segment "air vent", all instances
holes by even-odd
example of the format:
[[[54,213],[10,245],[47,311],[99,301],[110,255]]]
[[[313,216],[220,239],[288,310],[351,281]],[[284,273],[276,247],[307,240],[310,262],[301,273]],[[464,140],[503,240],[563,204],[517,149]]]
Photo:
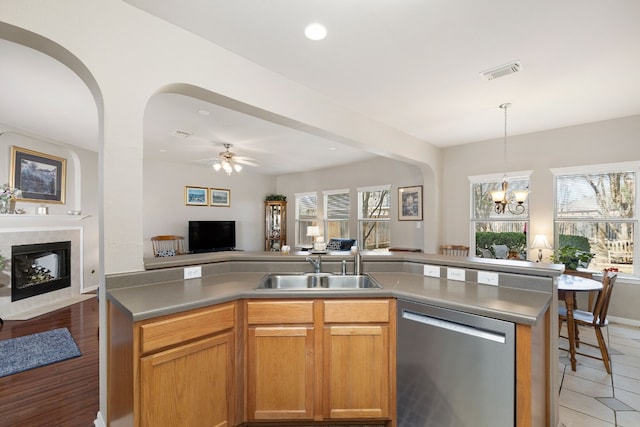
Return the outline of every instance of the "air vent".
[[[522,67],[519,61],[514,61],[514,62],[499,66],[492,69],[481,72],[480,74],[483,78],[487,80],[491,80],[511,74],[521,71]]]
[[[186,138],[192,135],[192,133],[188,131],[176,129],[170,134],[173,136],[179,137],[182,138]]]

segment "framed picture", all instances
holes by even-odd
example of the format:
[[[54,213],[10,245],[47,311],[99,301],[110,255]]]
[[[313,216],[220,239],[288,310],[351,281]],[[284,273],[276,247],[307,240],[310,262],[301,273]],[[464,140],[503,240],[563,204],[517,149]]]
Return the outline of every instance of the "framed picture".
[[[230,207],[230,189],[226,189],[210,188],[210,205],[215,206]]]
[[[398,187],[398,220],[422,221],[423,217],[422,208],[422,201],[423,185],[418,186],[406,187]]]
[[[202,187],[189,186],[185,186],[185,206],[208,206],[208,188]]]
[[[11,146],[11,165],[10,186],[22,190],[22,197],[21,201],[47,203],[65,203],[66,172],[66,159],[26,149],[15,146]]]

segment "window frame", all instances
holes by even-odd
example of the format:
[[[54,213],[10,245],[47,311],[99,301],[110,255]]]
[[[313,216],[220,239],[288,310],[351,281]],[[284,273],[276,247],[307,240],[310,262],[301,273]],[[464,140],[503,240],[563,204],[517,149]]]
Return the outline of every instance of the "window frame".
[[[512,214],[507,211],[503,214],[495,214],[486,218],[480,218],[475,216],[476,209],[475,202],[474,185],[487,183],[491,184],[495,183],[496,190],[506,176],[508,182],[515,180],[525,180],[527,183],[527,188],[531,188],[531,180],[532,170],[524,170],[505,173],[498,173],[468,176],[469,184],[469,229],[470,255],[474,257],[478,252],[476,237],[477,230],[479,223],[524,223],[522,227],[525,234],[525,247],[523,251],[525,255],[530,245],[528,231],[530,227],[530,197],[525,202],[525,213],[518,215]],[[493,205],[490,210],[493,212]]]
[[[308,226],[317,224],[318,220],[318,193],[315,192],[294,193],[295,205],[295,238],[296,246],[307,247],[313,247],[313,237],[309,237],[301,234],[302,223],[304,223]],[[312,217],[300,219],[300,202],[303,197],[315,197],[315,215],[313,218]],[[304,227],[305,231],[306,227]]]
[[[367,249],[363,233],[364,233],[364,222],[374,222],[387,224],[388,229],[389,239],[387,246],[380,246],[376,245],[375,249],[382,249],[390,247],[391,243],[391,221],[392,199],[391,187],[390,183],[385,185],[363,187],[359,187],[356,189],[358,206],[357,220],[358,232],[358,246],[362,249]],[[369,217],[363,218],[362,195],[365,192],[375,192],[378,191],[388,191],[388,213],[387,217],[381,218],[371,218]]]
[[[327,241],[332,238],[350,238],[351,230],[350,224],[351,210],[351,194],[350,189],[325,190],[322,191],[323,195],[324,216],[323,220],[325,233],[325,240]],[[346,194],[346,218],[330,218],[332,212],[329,206],[329,197],[336,195],[343,195]],[[346,224],[346,235],[343,235],[342,231],[344,226],[344,224],[339,227],[341,231],[340,235],[334,235],[329,231],[333,228],[329,224],[333,222],[340,222]]]
[[[638,209],[640,206],[639,199],[638,180],[640,177],[640,161],[629,162],[607,163],[602,164],[554,168],[550,169],[553,177],[553,220],[554,224],[553,247],[557,249],[559,246],[559,232],[561,223],[579,223],[595,225],[603,225],[608,228],[610,224],[631,224],[633,228],[632,237],[634,243],[640,241],[640,229]],[[633,217],[629,218],[625,218],[600,216],[564,217],[559,215],[558,196],[558,178],[563,176],[580,175],[598,175],[611,174],[614,173],[634,173],[634,196]],[[620,271],[620,276],[640,278],[640,270],[637,266],[640,261],[640,251],[634,248],[631,266],[632,271],[628,272]],[[590,264],[588,269],[592,269],[592,264]],[[608,262],[604,266],[609,267]]]

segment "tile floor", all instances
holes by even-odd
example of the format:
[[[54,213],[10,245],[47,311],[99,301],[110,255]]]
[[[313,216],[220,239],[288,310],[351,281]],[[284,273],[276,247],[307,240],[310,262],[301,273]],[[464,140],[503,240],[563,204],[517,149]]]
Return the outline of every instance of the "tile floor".
[[[612,361],[612,375],[607,374],[602,361],[578,355],[576,372],[572,371],[567,352],[561,350],[559,363],[560,377],[560,397],[559,401],[560,427],[640,427],[640,327],[636,327],[610,323],[604,331]],[[580,341],[596,343],[595,335],[591,328],[580,328]],[[598,349],[582,345],[579,351],[596,355],[600,354]],[[560,347],[568,348],[567,339],[560,338]],[[566,336],[566,327],[563,327],[562,335]]]

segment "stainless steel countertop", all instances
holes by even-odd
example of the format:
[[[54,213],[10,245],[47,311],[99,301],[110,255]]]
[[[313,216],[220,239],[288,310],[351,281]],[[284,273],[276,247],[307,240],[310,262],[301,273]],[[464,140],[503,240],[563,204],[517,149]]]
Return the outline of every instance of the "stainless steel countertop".
[[[373,272],[369,274],[382,285],[384,289],[305,289],[291,290],[255,289],[265,272],[232,272],[192,279],[162,282],[114,289],[107,292],[107,298],[119,307],[135,321],[142,320],[244,298],[358,298],[393,297],[528,325],[538,324],[554,296],[550,293],[450,280],[400,272]]]

